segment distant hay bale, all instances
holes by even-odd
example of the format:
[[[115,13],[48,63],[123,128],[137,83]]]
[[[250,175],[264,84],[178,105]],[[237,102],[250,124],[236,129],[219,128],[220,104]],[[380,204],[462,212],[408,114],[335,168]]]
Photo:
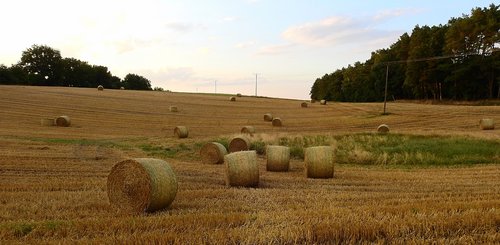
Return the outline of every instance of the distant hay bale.
[[[492,119],[480,119],[480,122],[479,122],[481,130],[494,130],[495,126],[494,120]]]
[[[272,145],[268,145],[266,148],[266,152],[267,162],[266,167],[267,171],[270,171],[285,172],[289,170],[290,160],[290,151],[289,147],[283,146]]]
[[[188,136],[188,130],[186,126],[176,126],[174,130],[174,135],[179,138],[187,138]]]
[[[122,161],[114,165],[107,179],[107,192],[109,200],[112,206],[124,212],[131,213],[135,213],[152,212],[166,208],[174,201],[178,187],[176,176],[169,164],[163,160],[150,158],[136,158]]]
[[[264,114],[264,121],[272,121],[273,119],[273,118],[272,114],[268,113]]]
[[[310,103],[311,102],[312,103],[316,103],[316,100],[315,99],[311,99]]]
[[[385,124],[382,124],[378,126],[377,131],[378,133],[382,134],[386,134],[390,131],[389,126]]]
[[[56,125],[55,120],[56,119],[50,118],[42,118],[41,121],[41,125],[44,126],[54,126]]]
[[[200,155],[203,163],[210,164],[220,164],[224,162],[224,157],[227,153],[227,151],[225,147],[221,144],[217,142],[210,142],[206,144],[200,149]]]
[[[273,126],[276,127],[280,127],[282,126],[282,122],[280,118],[273,118],[272,123]]]
[[[169,109],[170,112],[178,112],[178,110],[177,106],[170,106]]]
[[[60,127],[69,127],[71,125],[71,121],[69,117],[64,115],[62,116],[60,116],[55,119],[55,124]]]
[[[124,87],[120,87],[120,90],[125,90],[125,88]]]
[[[236,96],[238,97],[242,97],[242,94],[241,93],[237,93]]]
[[[308,106],[307,102],[302,102],[301,105],[302,108],[307,108]]]
[[[231,101],[236,101],[236,97],[232,96],[228,99]]]
[[[98,85],[97,89],[100,91],[103,91],[104,89],[105,88],[101,85]]]
[[[257,160],[257,156],[256,151],[239,151],[241,152],[230,153],[224,157],[224,161],[226,172],[226,185],[229,186],[254,187],[257,187],[259,183],[259,170]]]
[[[315,147],[310,147],[305,149],[305,174],[307,178],[333,178],[334,174],[333,147],[329,146],[317,146]]]
[[[244,134],[248,134],[252,136],[253,136],[253,135],[255,132],[255,128],[252,126],[245,126],[241,129],[241,133]]]
[[[326,105],[327,101],[325,100],[320,100],[320,104],[322,105]]]
[[[231,153],[241,151],[248,151],[250,146],[250,141],[247,137],[243,136],[238,136],[240,137],[234,137],[230,142],[228,147],[228,151]]]

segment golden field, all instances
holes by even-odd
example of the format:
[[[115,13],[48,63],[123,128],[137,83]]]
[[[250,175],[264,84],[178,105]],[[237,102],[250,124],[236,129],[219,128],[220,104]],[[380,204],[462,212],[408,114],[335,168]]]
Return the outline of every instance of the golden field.
[[[163,211],[144,215],[125,215],[111,208],[106,195],[106,180],[112,166],[121,160],[134,157],[151,157],[140,145],[149,144],[169,147],[191,145],[237,134],[244,125],[256,127],[256,137],[271,138],[286,135],[335,135],[372,132],[382,123],[388,124],[393,134],[452,135],[500,141],[500,106],[435,105],[392,102],[388,104],[389,115],[381,116],[383,103],[330,103],[324,106],[315,103],[306,108],[299,107],[302,101],[268,98],[240,97],[234,102],[229,102],[229,96],[141,91],[103,90],[80,88],[0,86],[0,243],[73,243],[250,244],[415,243],[500,243],[500,166],[497,161],[489,164],[440,167],[405,168],[348,164],[336,164],[334,179],[305,179],[303,161],[296,159],[291,160],[291,170],[285,173],[267,172],[264,157],[259,157],[260,183],[258,188],[230,188],[225,186],[224,166],[203,164],[194,156],[184,155],[178,158],[163,158],[174,168],[179,184],[177,197],[169,208]],[[40,119],[66,115],[71,117],[71,127],[41,127]],[[497,123],[497,130],[479,130],[480,118],[493,118]],[[262,119],[266,112],[283,119],[283,127],[273,127]],[[173,129],[180,124],[189,127],[189,139],[174,138]],[[169,112],[169,106],[177,106],[180,112]]]

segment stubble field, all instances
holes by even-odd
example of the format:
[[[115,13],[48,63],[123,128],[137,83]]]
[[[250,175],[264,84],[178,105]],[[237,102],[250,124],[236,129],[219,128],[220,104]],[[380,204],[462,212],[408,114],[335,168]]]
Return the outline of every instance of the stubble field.
[[[374,132],[381,122],[390,125],[392,134],[466,138],[500,143],[500,130],[479,130],[479,119],[488,117],[500,122],[500,106],[466,106],[405,103],[388,103],[389,115],[381,116],[382,103],[330,103],[324,106],[315,103],[300,109],[300,101],[240,96],[234,103],[228,100],[229,96],[173,93],[46,87],[0,86],[0,243],[167,243],[190,244],[293,244],[352,243],[500,243],[500,158],[498,153],[485,163],[439,166],[367,165],[347,162],[335,165],[335,179],[305,179],[303,160],[294,157],[289,173],[267,172],[265,156],[259,155],[260,183],[258,188],[228,188],[224,182],[224,166],[202,164],[196,152],[198,144],[236,135],[244,125],[253,125],[257,130],[256,139],[326,135],[331,137]],[[177,175],[179,189],[175,200],[167,210],[145,215],[126,215],[113,210],[107,199],[106,182],[111,167],[119,161],[134,157],[157,157],[169,162]],[[72,121],[71,128],[40,126],[41,118],[69,115]],[[176,139],[173,134],[174,126],[183,125],[189,127],[189,139]],[[283,119],[283,127],[277,128],[262,119],[265,112]],[[180,112],[169,112],[169,106],[177,106]]]

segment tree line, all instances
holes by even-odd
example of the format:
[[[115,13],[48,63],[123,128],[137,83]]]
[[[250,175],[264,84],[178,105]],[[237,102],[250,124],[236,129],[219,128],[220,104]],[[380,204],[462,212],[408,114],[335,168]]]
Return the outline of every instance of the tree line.
[[[470,14],[450,19],[447,24],[436,26],[415,26],[410,36],[406,32],[387,49],[382,49],[371,53],[371,57],[363,63],[358,62],[316,79],[311,89],[310,94],[312,99],[323,99],[337,101],[364,102],[384,100],[385,83],[387,75],[388,98],[393,99],[475,100],[500,98],[500,51],[500,5],[491,4],[489,7],[472,9]]]
[[[148,79],[136,74],[127,74],[123,80],[111,73],[106,66],[92,65],[87,62],[72,58],[63,58],[58,50],[45,45],[35,45],[23,51],[19,62],[9,67],[0,64],[0,84],[15,85],[55,86],[94,87],[101,85],[106,88],[118,89],[121,88],[137,90],[151,90],[151,83]]]

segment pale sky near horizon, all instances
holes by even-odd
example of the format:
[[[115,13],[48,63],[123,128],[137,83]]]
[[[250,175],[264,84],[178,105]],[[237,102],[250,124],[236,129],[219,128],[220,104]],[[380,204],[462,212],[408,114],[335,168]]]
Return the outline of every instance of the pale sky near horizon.
[[[218,93],[240,93],[250,95],[255,95],[255,74],[258,73],[258,95],[284,98],[307,99],[314,79],[358,61],[363,62],[377,49],[387,48],[405,32],[409,33],[417,25],[433,25],[446,24],[450,18],[468,14],[473,7],[487,7],[495,1],[441,0],[342,1],[270,0],[156,0],[73,0],[18,0],[3,2],[0,17],[2,36],[0,43],[0,63],[9,66],[19,61],[23,51],[35,44],[49,46],[60,51],[62,56],[76,58],[94,65],[106,66],[112,74],[122,78],[129,73],[135,73],[151,80],[153,88],[157,86],[174,91],[214,93],[216,80]]]

